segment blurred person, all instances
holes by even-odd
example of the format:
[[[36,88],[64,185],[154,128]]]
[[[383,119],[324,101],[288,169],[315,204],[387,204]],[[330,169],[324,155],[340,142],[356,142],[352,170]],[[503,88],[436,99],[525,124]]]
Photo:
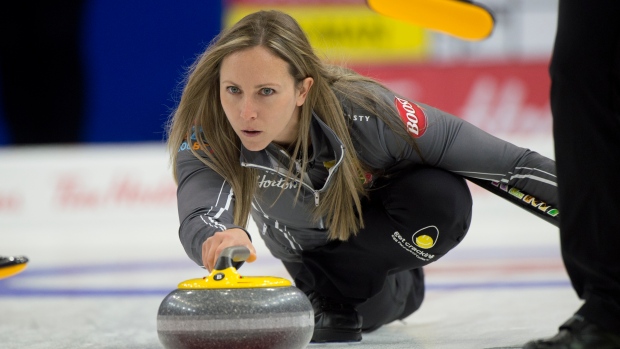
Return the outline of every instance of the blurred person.
[[[569,320],[560,326],[558,334],[551,338],[529,342],[524,347],[528,349],[620,349],[620,253],[620,223],[613,218],[620,212],[620,187],[617,182],[620,165],[620,20],[620,2],[616,0],[593,1],[583,0],[559,0],[557,31],[550,68],[551,82],[551,104],[554,121],[554,137],[558,176],[558,186],[561,212],[560,229],[562,256],[574,289],[584,303]]]
[[[463,176],[495,181],[533,195],[553,207],[557,204],[555,162],[535,152],[503,141],[448,113],[397,94],[373,80],[345,68],[324,63],[317,57],[296,20],[279,11],[260,11],[246,16],[230,28],[222,31],[190,69],[180,101],[170,123],[168,143],[178,187],[179,237],[190,259],[211,271],[221,251],[228,246],[247,246],[251,252],[249,263],[258,257],[246,228],[250,214],[271,254],[281,260],[298,287],[308,295],[315,312],[314,342],[346,342],[362,340],[362,331],[372,331],[388,323],[409,316],[420,307],[424,296],[424,266],[439,259],[463,240],[471,223],[472,198]]]
[[[60,1],[37,1],[33,2],[15,1],[2,2],[0,13],[0,80],[5,117],[11,144],[72,143],[80,141],[83,124],[83,116],[85,88],[80,48],[81,24],[84,0],[62,0]]]

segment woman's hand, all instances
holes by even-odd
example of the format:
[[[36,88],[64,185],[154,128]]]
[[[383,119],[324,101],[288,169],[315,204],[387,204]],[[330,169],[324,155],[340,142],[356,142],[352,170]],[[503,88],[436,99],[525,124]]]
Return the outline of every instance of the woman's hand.
[[[234,228],[219,232],[216,233],[205,241],[202,246],[202,259],[204,267],[209,271],[212,271],[220,254],[225,248],[233,246],[246,246],[250,251],[250,256],[246,261],[250,263],[256,260],[256,252],[247,234],[243,229]]]

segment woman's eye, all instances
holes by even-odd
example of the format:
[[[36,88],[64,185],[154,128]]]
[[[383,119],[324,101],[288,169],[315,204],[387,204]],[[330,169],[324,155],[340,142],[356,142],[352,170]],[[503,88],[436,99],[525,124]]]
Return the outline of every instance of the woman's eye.
[[[271,88],[262,88],[260,92],[263,95],[271,95],[276,92],[275,91],[275,90]]]
[[[230,86],[226,88],[228,91],[229,92],[235,94],[240,92],[239,88],[234,86]]]

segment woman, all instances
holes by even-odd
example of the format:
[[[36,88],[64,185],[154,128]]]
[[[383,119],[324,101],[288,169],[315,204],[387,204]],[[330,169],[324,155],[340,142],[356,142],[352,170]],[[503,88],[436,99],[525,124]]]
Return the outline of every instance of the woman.
[[[186,252],[195,262],[211,271],[220,252],[227,246],[246,245],[252,252],[249,262],[257,257],[246,227],[250,213],[271,253],[283,262],[298,287],[308,295],[315,309],[315,328],[313,342],[361,341],[361,334],[412,314],[421,304],[424,294],[422,267],[440,258],[464,238],[471,219],[471,196],[462,175],[498,181],[525,191],[554,206],[557,202],[554,162],[536,153],[502,141],[449,114],[398,95],[374,81],[348,70],[320,62],[298,24],[289,15],[275,11],[258,11],[221,33],[193,65],[169,131],[169,145],[178,185],[179,235]]]

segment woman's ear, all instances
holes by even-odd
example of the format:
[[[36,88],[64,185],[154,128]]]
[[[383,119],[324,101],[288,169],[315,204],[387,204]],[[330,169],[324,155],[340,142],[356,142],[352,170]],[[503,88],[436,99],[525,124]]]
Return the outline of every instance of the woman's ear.
[[[301,81],[299,85],[298,93],[297,98],[296,105],[299,106],[303,105],[305,101],[309,91],[314,81],[312,77],[308,77]]]

